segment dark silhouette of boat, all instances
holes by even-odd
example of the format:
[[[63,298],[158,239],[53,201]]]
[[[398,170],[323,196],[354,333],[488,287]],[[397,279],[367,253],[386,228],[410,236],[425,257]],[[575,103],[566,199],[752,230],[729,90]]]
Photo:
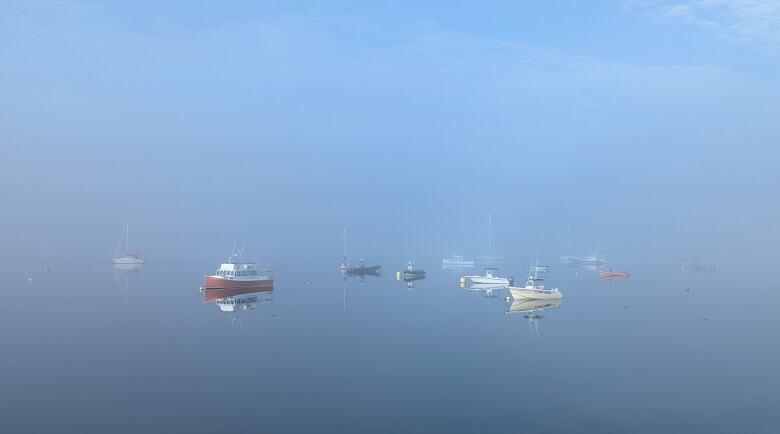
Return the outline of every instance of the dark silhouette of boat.
[[[348,265],[346,269],[346,274],[350,276],[359,276],[361,277],[369,275],[372,276],[381,276],[381,265],[366,266],[361,259],[361,262],[357,265]]]
[[[421,269],[415,269],[413,261],[409,261],[406,270],[403,271],[404,280],[409,281],[416,280],[420,280],[426,276],[426,272]]]

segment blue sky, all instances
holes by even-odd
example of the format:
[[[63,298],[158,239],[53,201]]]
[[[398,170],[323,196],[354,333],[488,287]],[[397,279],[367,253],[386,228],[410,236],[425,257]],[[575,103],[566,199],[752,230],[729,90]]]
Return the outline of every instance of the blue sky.
[[[702,225],[702,210],[724,213],[703,231],[705,235],[745,216],[737,210],[753,207],[753,226],[768,226],[779,210],[766,198],[775,193],[779,110],[780,15],[776,1],[710,0],[679,2],[639,1],[495,2],[488,6],[467,2],[163,2],[31,1],[5,3],[0,13],[0,128],[4,143],[0,194],[18,211],[2,227],[7,239],[24,245],[20,233],[34,234],[73,226],[113,228],[127,219],[150,223],[164,215],[204,230],[211,222],[202,212],[203,202],[241,184],[258,189],[277,207],[270,215],[262,206],[243,203],[238,214],[266,213],[265,224],[278,230],[292,221],[303,225],[311,214],[339,229],[353,217],[365,221],[388,215],[410,189],[429,199],[430,215],[443,219],[460,210],[449,205],[490,192],[490,207],[515,210],[520,198],[542,190],[549,198],[540,206],[557,214],[576,214],[596,240],[608,225],[638,212],[685,232]],[[608,215],[592,201],[582,200],[595,188],[604,193],[633,199]],[[352,214],[342,192],[378,193],[378,198]],[[516,174],[526,165],[545,169],[544,176],[528,178]],[[483,212],[474,211],[459,224],[466,227],[484,219]],[[461,193],[448,190],[453,184],[467,185]],[[688,213],[688,223],[677,222],[679,213]]]

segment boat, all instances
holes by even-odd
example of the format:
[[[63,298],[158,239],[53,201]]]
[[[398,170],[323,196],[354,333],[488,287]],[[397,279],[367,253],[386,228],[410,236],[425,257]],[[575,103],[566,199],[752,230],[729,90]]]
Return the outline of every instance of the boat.
[[[344,253],[343,260],[339,266],[339,270],[342,275],[355,276],[363,277],[367,275],[377,276],[381,276],[381,265],[366,266],[363,259],[360,260],[359,264],[355,265],[351,265],[348,261],[347,256],[347,233],[345,228],[344,231]]]
[[[483,266],[493,266],[502,265],[506,263],[506,257],[502,255],[499,255],[491,253],[486,254],[478,257],[477,260],[478,263]],[[492,211],[488,216],[488,252],[492,252]]]
[[[480,265],[487,266],[493,266],[504,265],[507,261],[506,257],[502,255],[487,254],[477,257],[477,261]]]
[[[472,260],[465,260],[463,256],[459,255],[454,255],[451,257],[442,259],[442,265],[444,269],[452,269],[473,268],[476,263]]]
[[[341,274],[346,274],[349,269],[349,265],[347,257],[347,235],[346,228],[344,228],[344,253],[343,260],[340,265],[339,268]]]
[[[221,264],[215,275],[204,275],[204,287],[205,287],[204,298],[209,293],[213,299],[223,298],[249,292],[272,290],[274,281],[272,270],[263,268],[256,262],[243,262],[242,255],[234,253],[230,255],[227,261]]]
[[[487,284],[502,285],[507,286],[511,284],[510,279],[501,277],[497,277],[493,275],[493,271],[498,270],[495,268],[485,268],[485,275],[483,276],[478,275],[462,276],[461,281],[469,280],[473,284]]]
[[[602,279],[612,280],[613,279],[626,279],[629,277],[629,273],[624,271],[614,271],[610,270],[608,271],[599,271],[599,277]]]
[[[528,278],[524,287],[517,287],[509,286],[508,288],[511,294],[514,299],[554,300],[561,299],[563,296],[561,292],[556,288],[546,288],[542,285],[537,284],[544,279],[539,276],[539,269],[531,265]]]
[[[425,276],[426,272],[421,269],[415,269],[413,261],[410,260],[407,265],[406,269],[403,273],[405,279],[411,278],[418,279]]]
[[[567,259],[570,266],[578,267],[585,266],[583,267],[592,266],[600,266],[605,264],[604,260],[595,255],[591,256],[579,257],[572,256],[568,256]]]
[[[122,235],[115,251],[114,259],[113,261],[115,265],[135,266],[144,265],[144,258],[139,254],[132,252],[129,247],[129,223],[126,223],[126,229]],[[118,256],[124,240],[125,252],[123,256]]]
[[[699,257],[691,257],[689,258],[683,258],[682,261],[681,268],[683,271],[694,272],[715,272],[718,268],[712,264],[706,264],[702,263]]]

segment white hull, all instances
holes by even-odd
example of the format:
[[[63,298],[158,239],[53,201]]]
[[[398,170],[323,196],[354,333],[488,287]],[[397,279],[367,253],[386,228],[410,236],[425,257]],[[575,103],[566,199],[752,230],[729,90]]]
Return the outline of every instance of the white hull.
[[[545,300],[558,300],[563,298],[563,294],[556,289],[542,289],[530,288],[508,287],[509,291],[514,299],[522,299]]]
[[[466,276],[466,278],[470,280],[473,284],[487,285],[508,286],[510,282],[505,278],[494,277],[478,276]]]
[[[443,258],[442,263],[444,267],[450,267],[469,268],[473,268],[475,264],[474,261],[452,260],[444,259]]]
[[[119,265],[143,265],[145,261],[141,258],[133,257],[128,257],[130,256],[126,257],[114,258],[114,264]]]

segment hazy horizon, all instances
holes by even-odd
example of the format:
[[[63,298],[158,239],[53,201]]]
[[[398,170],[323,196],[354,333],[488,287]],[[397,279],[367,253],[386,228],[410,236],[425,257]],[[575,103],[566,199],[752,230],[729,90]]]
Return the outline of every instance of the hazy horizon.
[[[488,5],[445,2],[216,2],[212,1],[120,2],[38,0],[5,2],[0,13],[0,131],[1,262],[13,278],[7,291],[19,289],[46,301],[55,286],[48,269],[74,280],[61,287],[87,306],[110,277],[111,260],[125,224],[129,223],[131,247],[145,256],[147,266],[138,279],[154,287],[157,275],[174,291],[191,291],[228,256],[234,243],[245,245],[247,259],[258,260],[278,270],[277,307],[303,303],[319,283],[338,296],[342,290],[335,274],[343,253],[343,229],[347,229],[349,257],[383,265],[382,286],[410,259],[426,269],[441,272],[441,259],[457,253],[472,258],[489,253],[505,255],[503,272],[522,277],[535,257],[555,266],[564,284],[576,277],[558,259],[565,255],[603,255],[609,267],[633,272],[625,287],[649,306],[662,306],[663,291],[710,287],[714,291],[702,305],[724,313],[732,295],[715,289],[751,286],[750,304],[759,297],[770,310],[779,300],[771,282],[780,238],[780,174],[780,5],[773,0],[558,2],[536,4],[502,1]],[[575,298],[556,313],[578,312],[559,321],[575,328],[586,310],[603,303],[621,309],[622,301],[583,299]],[[691,256],[718,267],[717,273],[680,276],[680,259]],[[748,343],[769,342],[777,321],[763,318],[765,330],[744,325]],[[706,343],[723,331],[700,330],[699,323],[678,326]],[[431,276],[428,285],[445,291],[457,276]],[[2,341],[10,349],[24,332],[4,332]],[[489,338],[484,345],[499,359],[506,349]],[[422,414],[406,408],[410,418],[440,429]],[[560,384],[545,392],[552,401],[569,387]],[[708,412],[679,417],[693,426]],[[412,357],[420,354],[399,341],[397,350]],[[624,324],[641,324],[620,316],[619,309],[608,312]],[[420,313],[409,313],[409,322],[431,320]],[[492,215],[492,247],[488,248],[488,214]],[[75,275],[83,276],[84,293],[77,292]],[[469,299],[454,301],[453,309],[465,309]],[[539,422],[538,430],[567,427]],[[31,336],[51,326],[43,319]],[[198,323],[194,313],[181,323]],[[709,355],[729,350],[712,346]],[[779,360],[774,349],[766,360]]]

